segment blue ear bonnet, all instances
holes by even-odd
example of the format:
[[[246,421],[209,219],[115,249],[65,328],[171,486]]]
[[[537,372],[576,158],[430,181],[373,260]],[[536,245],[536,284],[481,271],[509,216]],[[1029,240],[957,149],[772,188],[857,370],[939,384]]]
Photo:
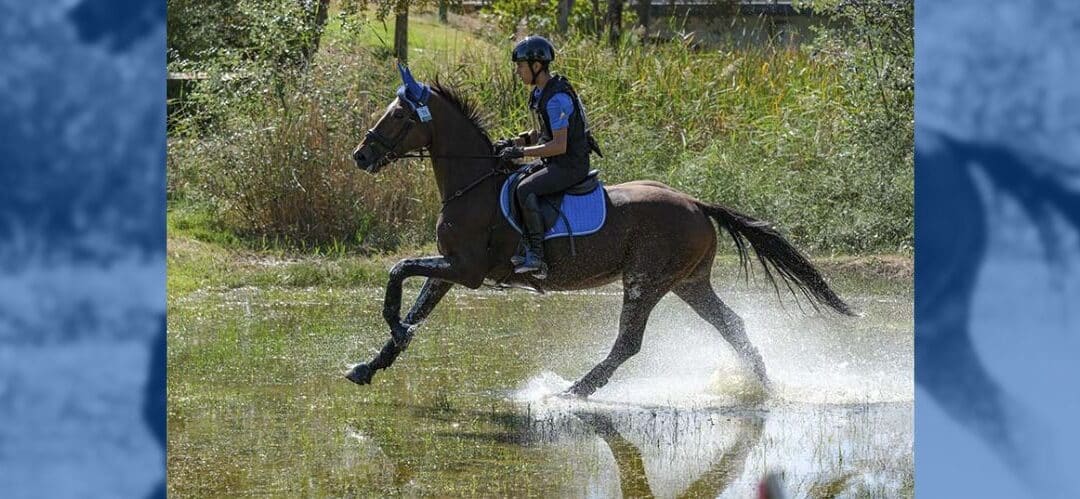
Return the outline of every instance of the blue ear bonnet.
[[[428,85],[417,82],[413,77],[409,69],[400,63],[398,63],[398,68],[402,78],[403,84],[397,89],[396,94],[401,100],[405,102],[416,112],[420,108],[425,107],[430,94],[430,89]]]

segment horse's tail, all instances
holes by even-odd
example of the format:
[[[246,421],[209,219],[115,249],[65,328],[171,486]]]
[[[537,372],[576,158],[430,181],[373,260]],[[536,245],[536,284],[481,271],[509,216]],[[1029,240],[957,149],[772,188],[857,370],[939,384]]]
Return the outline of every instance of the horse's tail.
[[[777,273],[793,295],[797,295],[792,285],[805,295],[816,310],[818,303],[825,305],[842,314],[852,316],[857,315],[829,286],[819,272],[806,257],[766,222],[758,220],[723,206],[697,202],[701,209],[731,235],[737,249],[744,272],[749,268],[749,258],[746,242],[748,241],[765,271],[766,276],[773,285],[779,296],[779,290],[773,270]]]

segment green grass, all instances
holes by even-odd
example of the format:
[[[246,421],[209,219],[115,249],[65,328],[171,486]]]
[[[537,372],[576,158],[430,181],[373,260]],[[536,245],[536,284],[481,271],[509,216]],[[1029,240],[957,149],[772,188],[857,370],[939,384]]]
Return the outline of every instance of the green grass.
[[[474,51],[487,52],[495,48],[492,43],[471,33],[447,24],[440,24],[431,13],[411,15],[409,21],[409,37],[410,59],[424,60],[430,57],[437,57],[437,54],[457,54]],[[384,23],[373,19],[358,37],[353,38],[354,42],[367,47],[379,48],[392,52],[394,35],[393,31],[394,21],[391,16]],[[428,57],[427,53],[436,54]],[[331,31],[331,37],[335,34]]]
[[[378,286],[385,283],[387,271],[395,262],[408,255],[437,254],[435,248],[430,245],[410,248],[403,253],[358,253],[350,251],[328,252],[314,251],[300,254],[295,251],[268,244],[260,248],[255,248],[226,231],[216,229],[206,214],[189,206],[169,210],[167,215],[168,231],[167,275],[168,297],[170,301],[182,298],[198,290],[212,290],[217,291],[247,287],[285,287],[289,288]]]

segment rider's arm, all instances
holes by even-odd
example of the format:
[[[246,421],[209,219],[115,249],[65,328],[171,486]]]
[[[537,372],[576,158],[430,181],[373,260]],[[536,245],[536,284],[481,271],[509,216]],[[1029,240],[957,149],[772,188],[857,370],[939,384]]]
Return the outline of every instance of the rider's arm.
[[[514,145],[521,147],[528,146],[537,142],[539,137],[539,133],[534,130],[524,132],[520,133],[514,140]]]
[[[526,147],[522,150],[526,156],[539,157],[544,157],[555,156],[565,154],[567,147],[568,128],[564,128],[553,131],[553,140],[536,146]]]

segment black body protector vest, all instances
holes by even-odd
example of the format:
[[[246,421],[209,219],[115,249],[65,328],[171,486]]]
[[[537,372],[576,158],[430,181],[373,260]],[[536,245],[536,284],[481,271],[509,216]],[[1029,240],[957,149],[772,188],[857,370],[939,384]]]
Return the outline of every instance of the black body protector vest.
[[[529,107],[537,124],[536,129],[540,134],[539,144],[554,140],[546,105],[554,95],[561,92],[570,96],[574,109],[568,120],[567,141],[566,152],[562,155],[546,157],[542,159],[545,164],[588,172],[590,168],[589,154],[594,151],[602,157],[600,150],[590,131],[584,109],[578,96],[566,78],[557,74],[551,76],[539,95],[530,97]]]

